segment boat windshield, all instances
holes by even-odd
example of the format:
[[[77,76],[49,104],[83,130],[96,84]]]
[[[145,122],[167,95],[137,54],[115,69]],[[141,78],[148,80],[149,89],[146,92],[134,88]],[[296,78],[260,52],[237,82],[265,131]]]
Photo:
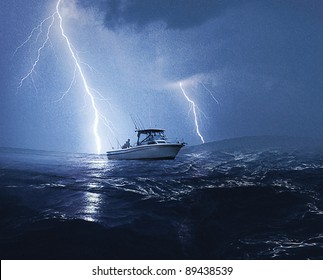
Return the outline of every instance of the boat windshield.
[[[137,145],[148,144],[165,143],[166,141],[166,137],[164,131],[147,131],[143,132],[138,132],[138,138]]]

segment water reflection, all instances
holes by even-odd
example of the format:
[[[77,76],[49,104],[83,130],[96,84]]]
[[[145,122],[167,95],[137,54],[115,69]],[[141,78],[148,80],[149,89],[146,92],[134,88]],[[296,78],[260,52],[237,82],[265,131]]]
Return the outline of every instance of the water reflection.
[[[82,217],[84,220],[91,221],[98,221],[100,216],[100,208],[102,201],[101,194],[97,193],[85,192],[84,197],[84,212],[83,210],[84,216]]]
[[[104,178],[106,173],[112,169],[112,165],[107,160],[105,156],[101,155],[90,155],[87,159],[83,164],[85,164],[84,180],[83,185],[85,188],[83,199],[82,210],[82,219],[89,221],[99,222],[101,214],[101,210],[103,199],[102,189],[103,187],[102,182],[102,178]]]

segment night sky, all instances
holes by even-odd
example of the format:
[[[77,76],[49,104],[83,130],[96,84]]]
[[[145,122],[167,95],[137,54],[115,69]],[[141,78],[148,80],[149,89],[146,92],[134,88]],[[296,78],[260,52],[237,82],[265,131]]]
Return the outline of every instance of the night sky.
[[[323,137],[323,0],[292,0],[288,1],[262,0],[131,0],[62,0],[58,10],[62,16],[64,30],[73,46],[100,113],[98,132],[102,142],[101,153],[117,144],[116,137],[122,145],[127,138],[135,139],[134,126],[131,119],[131,115],[140,119],[145,127],[156,126],[165,129],[170,138],[182,138],[190,145],[200,144],[201,140],[196,132],[192,106],[185,98],[179,85],[180,81],[188,96],[196,103],[199,128],[206,142],[249,135],[279,135]],[[19,86],[21,80],[30,70],[46,37],[50,19],[34,32],[27,44],[21,45],[41,22],[55,12],[57,1],[2,0],[1,5],[1,35],[0,146],[75,152],[97,152],[93,131],[94,112],[65,41],[61,33],[57,15],[50,31],[48,40],[41,51],[39,61],[31,75]],[[114,132],[115,138],[104,123],[108,122]]]

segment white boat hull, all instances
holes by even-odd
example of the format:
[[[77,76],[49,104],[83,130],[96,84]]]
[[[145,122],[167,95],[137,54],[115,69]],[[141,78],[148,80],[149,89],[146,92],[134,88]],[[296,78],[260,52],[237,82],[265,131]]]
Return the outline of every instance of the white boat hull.
[[[156,144],[141,145],[128,148],[108,151],[107,154],[108,159],[128,160],[151,159],[174,159],[183,145],[182,143],[160,143]]]

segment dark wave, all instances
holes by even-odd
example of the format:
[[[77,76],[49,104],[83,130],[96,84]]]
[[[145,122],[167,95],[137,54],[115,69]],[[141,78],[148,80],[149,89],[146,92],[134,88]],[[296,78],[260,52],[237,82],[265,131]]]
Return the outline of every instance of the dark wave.
[[[323,171],[323,154],[318,146],[308,149],[295,147],[296,140],[290,139],[291,147],[278,145],[278,140],[255,145],[255,138],[231,140],[227,143],[220,142],[184,149],[174,161],[108,161],[104,155],[73,154],[15,149],[0,149],[0,259],[323,259],[323,205],[322,201]]]

